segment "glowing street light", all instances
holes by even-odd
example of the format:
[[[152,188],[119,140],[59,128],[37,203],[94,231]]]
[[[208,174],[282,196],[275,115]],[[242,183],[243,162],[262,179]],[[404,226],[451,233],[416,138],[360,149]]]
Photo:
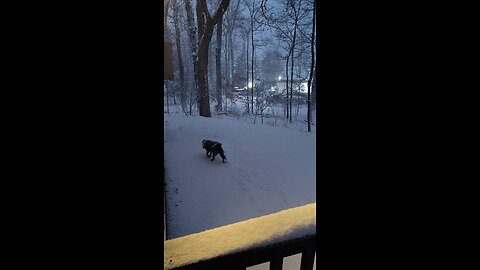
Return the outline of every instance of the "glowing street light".
[[[278,76],[278,77],[279,82],[282,78],[281,76]]]
[[[248,82],[248,88],[252,88],[252,82]]]

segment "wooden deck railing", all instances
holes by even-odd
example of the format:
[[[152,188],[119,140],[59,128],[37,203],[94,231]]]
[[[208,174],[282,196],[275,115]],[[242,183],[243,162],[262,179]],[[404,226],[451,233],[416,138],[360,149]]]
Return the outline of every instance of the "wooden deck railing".
[[[248,226],[256,226],[270,220],[260,217],[257,223],[249,223],[241,222],[230,225],[231,227],[218,234],[220,236],[228,234],[225,238],[219,241],[228,241],[236,238],[240,245],[239,251],[227,252],[218,256],[209,255],[210,251],[205,251],[205,258],[202,258],[202,245],[216,245],[217,241],[211,241],[217,237],[207,232],[201,232],[192,237],[179,240],[173,239],[164,242],[165,253],[164,270],[171,270],[234,270],[245,269],[252,266],[268,262],[270,263],[269,270],[282,270],[283,258],[297,254],[301,254],[301,261],[298,269],[303,270],[313,270],[314,262],[316,251],[316,231],[309,226],[306,234],[299,234],[296,238],[288,237],[284,239],[273,240],[270,244],[264,246],[258,245],[252,248],[240,248],[244,245],[248,247],[249,241],[242,242],[240,237],[248,230],[255,230],[255,228],[248,228]],[[294,227],[286,228],[285,234],[291,232]],[[181,259],[183,262],[179,264],[174,263]],[[230,239],[229,235],[235,235],[235,238]],[[174,251],[181,246],[181,251]],[[215,227],[212,231],[219,229]]]
[[[177,270],[224,270],[229,269],[236,270],[245,269],[248,267],[268,262],[270,263],[270,270],[282,270],[283,262],[283,258],[297,254],[301,254],[301,262],[299,268],[301,270],[312,270],[313,268],[316,250],[315,235],[304,238],[292,240],[266,247],[253,249],[245,251],[194,263],[174,268],[166,268],[164,269]]]

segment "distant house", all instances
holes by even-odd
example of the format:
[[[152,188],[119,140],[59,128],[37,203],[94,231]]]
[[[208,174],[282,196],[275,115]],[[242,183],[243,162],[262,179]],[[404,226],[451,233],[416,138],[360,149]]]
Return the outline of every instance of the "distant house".
[[[246,90],[246,87],[240,88],[242,87],[234,87],[234,89],[232,89],[232,92],[236,93],[240,92],[244,92],[242,91]]]
[[[298,80],[293,80],[294,87],[294,91],[298,91],[298,87],[300,88],[299,91],[302,93],[307,93],[308,88],[307,84],[307,80],[300,80],[296,79]],[[273,87],[268,91],[275,92],[275,94],[280,94],[284,92],[285,92],[286,82],[286,80],[278,80],[275,87]],[[289,86],[291,82],[292,84],[292,80],[289,80]]]

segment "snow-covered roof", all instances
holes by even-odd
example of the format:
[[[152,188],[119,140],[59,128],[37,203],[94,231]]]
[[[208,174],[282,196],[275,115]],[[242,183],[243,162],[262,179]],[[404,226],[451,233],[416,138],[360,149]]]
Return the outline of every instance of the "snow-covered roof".
[[[254,248],[263,247],[281,242],[295,239],[316,234],[316,203],[315,203],[289,209],[276,213],[259,217],[193,234],[170,240],[164,241],[164,269],[170,269],[197,262]]]

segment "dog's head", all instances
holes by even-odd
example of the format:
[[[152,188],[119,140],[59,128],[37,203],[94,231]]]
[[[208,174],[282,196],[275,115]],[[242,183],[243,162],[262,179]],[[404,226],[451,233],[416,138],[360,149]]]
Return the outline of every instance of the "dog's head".
[[[205,141],[207,140],[203,139],[202,142],[202,148],[205,148]]]

